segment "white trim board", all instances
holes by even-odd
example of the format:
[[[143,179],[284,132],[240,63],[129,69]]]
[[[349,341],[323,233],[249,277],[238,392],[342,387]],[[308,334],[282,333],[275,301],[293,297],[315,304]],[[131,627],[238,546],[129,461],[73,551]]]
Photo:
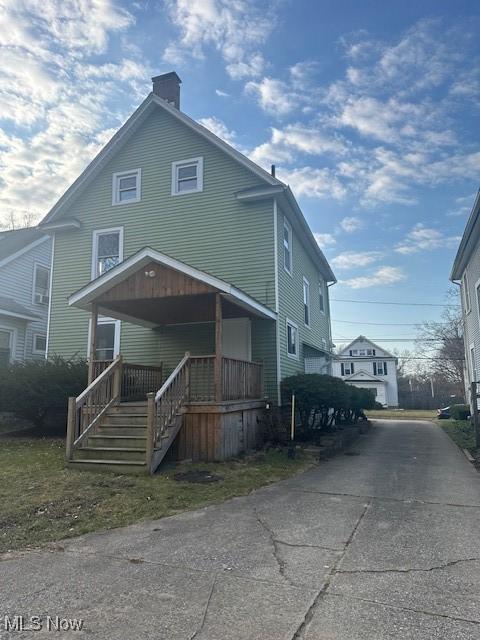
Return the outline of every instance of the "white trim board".
[[[26,246],[14,253],[0,261],[0,268],[12,261],[41,244],[50,239],[49,235],[45,235]]]
[[[146,247],[94,280],[84,287],[70,296],[68,300],[69,305],[89,310],[92,302],[102,293],[110,289],[116,284],[122,281],[142,267],[153,261],[163,265],[209,285],[218,290],[238,305],[243,307],[261,317],[272,319],[276,319],[277,314],[269,308],[253,299],[247,294],[226,282],[214,276],[201,271],[165,254],[159,252],[149,247]]]

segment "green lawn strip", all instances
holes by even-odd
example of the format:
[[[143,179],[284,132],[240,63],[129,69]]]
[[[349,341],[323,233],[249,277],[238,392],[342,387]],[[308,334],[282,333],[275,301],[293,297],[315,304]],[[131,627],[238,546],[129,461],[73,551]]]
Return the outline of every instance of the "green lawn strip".
[[[0,438],[0,552],[35,546],[97,530],[123,526],[145,519],[154,519],[220,502],[232,497],[244,495],[259,487],[291,476],[305,470],[314,464],[313,458],[302,452],[293,460],[288,460],[285,451],[260,452],[240,460],[221,463],[180,464],[152,477],[120,475],[71,470],[64,469],[64,441],[57,439],[43,439],[17,438]],[[194,484],[174,481],[174,474],[193,470],[207,470],[222,477],[221,481],[209,484]]]
[[[371,419],[383,419],[410,420],[416,419],[427,420],[436,419],[437,414],[436,410],[392,410],[386,409],[384,410],[372,410],[366,411],[367,417]]]
[[[464,421],[450,420],[442,420],[438,422],[444,430],[450,437],[460,448],[465,449],[471,452],[474,457],[476,453],[475,438],[473,426],[468,420]]]

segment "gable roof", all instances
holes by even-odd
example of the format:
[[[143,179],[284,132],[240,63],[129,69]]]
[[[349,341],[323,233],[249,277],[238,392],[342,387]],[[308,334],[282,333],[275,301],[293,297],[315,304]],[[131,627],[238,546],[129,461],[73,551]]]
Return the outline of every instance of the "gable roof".
[[[25,307],[14,300],[10,298],[2,297],[0,299],[0,315],[6,316],[28,321],[32,321],[39,320],[41,317],[33,313]]]
[[[480,226],[479,222],[480,216],[480,189],[477,193],[475,201],[464,231],[453,265],[450,277],[452,281],[461,279],[465,268],[480,238]]]
[[[389,352],[384,348],[378,345],[364,336],[360,335],[351,342],[340,352],[339,356],[343,356],[344,354],[348,357],[350,357],[348,353],[350,349],[355,343],[359,341],[366,342],[374,348],[384,352],[385,355],[381,357],[388,357],[396,359],[398,358]],[[368,358],[377,357],[379,356],[368,356]]]
[[[147,97],[96,156],[82,173],[67,190],[52,208],[39,225],[50,222],[60,216],[67,204],[89,184],[117,151],[122,147],[141,124],[156,108],[161,108],[222,150],[269,185],[280,185],[284,184],[220,138],[166,101],[151,92]]]
[[[375,382],[379,382],[386,385],[386,380],[373,375],[364,370],[360,370],[356,372],[345,378],[345,382],[351,381],[370,382],[368,381]]]
[[[93,302],[103,293],[136,272],[141,268],[152,262],[156,262],[209,285],[223,293],[225,298],[246,309],[260,317],[270,319],[276,319],[276,313],[241,290],[215,276],[207,273],[149,247],[145,247],[124,261],[120,263],[71,295],[68,301],[69,305],[88,310]]]
[[[0,232],[0,267],[15,259],[38,244],[48,240],[48,236],[44,232],[34,228],[24,228],[15,230]]]

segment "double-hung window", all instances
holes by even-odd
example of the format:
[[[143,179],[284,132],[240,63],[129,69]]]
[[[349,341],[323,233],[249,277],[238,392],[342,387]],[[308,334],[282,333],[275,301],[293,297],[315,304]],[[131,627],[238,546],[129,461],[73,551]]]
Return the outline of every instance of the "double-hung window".
[[[203,158],[200,157],[172,163],[172,195],[183,195],[183,194],[199,192],[203,191]]]
[[[387,375],[388,371],[387,370],[387,362],[374,362],[373,365],[373,371],[374,375]]]
[[[33,302],[37,304],[47,305],[49,301],[50,269],[46,267],[36,264],[34,270],[34,283]]]
[[[286,272],[292,275],[292,229],[289,223],[286,218],[284,218],[283,229],[283,236],[284,258],[284,268]]]
[[[13,336],[12,331],[4,329],[0,329],[0,367],[6,367],[10,364],[12,356],[12,350]]]
[[[113,268],[123,260],[123,228],[114,228],[94,231],[93,238],[92,261],[92,280]]]
[[[344,376],[348,376],[354,374],[354,364],[355,363],[352,362],[348,363],[341,363],[341,375]]]
[[[304,317],[304,322],[305,326],[310,327],[310,286],[309,281],[305,278],[303,278],[303,295]]]
[[[113,174],[112,197],[112,205],[128,204],[131,203],[139,202],[141,198],[141,169],[135,169],[137,170],[115,173]]]
[[[298,328],[296,324],[291,321],[287,319],[286,323],[287,337],[287,355],[292,358],[299,359],[299,343]]]
[[[37,355],[45,355],[46,351],[46,335],[42,334],[33,334],[33,353]]]

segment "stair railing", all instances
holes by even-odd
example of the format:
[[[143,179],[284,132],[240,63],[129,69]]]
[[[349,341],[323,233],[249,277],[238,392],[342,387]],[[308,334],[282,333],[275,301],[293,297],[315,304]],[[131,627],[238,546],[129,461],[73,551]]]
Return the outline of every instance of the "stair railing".
[[[186,351],[185,355],[158,391],[147,395],[147,438],[146,457],[147,467],[151,466],[154,450],[161,448],[162,436],[165,436],[168,429],[183,405],[187,402],[189,397],[190,360],[190,353]]]
[[[80,446],[86,437],[90,434],[109,408],[120,400],[122,381],[122,373],[123,365],[121,356],[119,356],[98,376],[89,385],[77,398],[69,397],[68,405],[66,456],[67,460],[71,459],[73,451]]]

